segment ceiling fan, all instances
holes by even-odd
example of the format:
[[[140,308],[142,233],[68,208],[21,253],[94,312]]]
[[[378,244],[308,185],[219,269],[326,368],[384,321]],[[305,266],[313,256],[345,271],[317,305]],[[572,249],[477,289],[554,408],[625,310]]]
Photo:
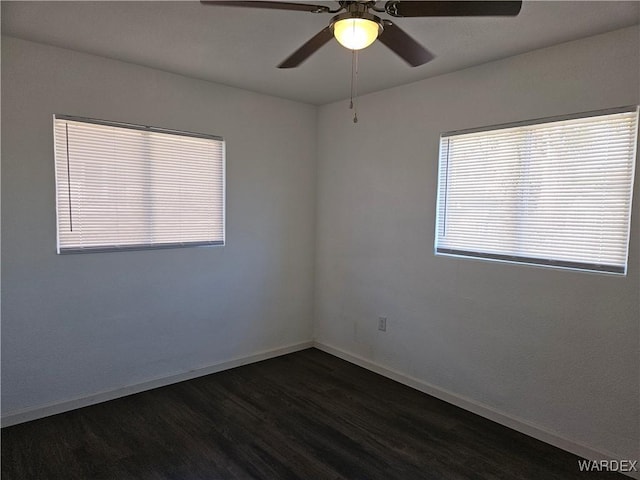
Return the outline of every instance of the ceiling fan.
[[[336,14],[327,26],[304,44],[280,64],[277,68],[293,68],[298,66],[335,36],[339,43],[351,50],[358,50],[367,47],[377,39],[413,67],[422,65],[433,59],[434,55],[416,41],[390,20],[380,18],[369,11],[384,13],[392,17],[496,16],[516,16],[520,12],[522,1],[499,0],[495,1],[441,1],[389,0],[380,8],[376,1],[340,0],[336,9],[332,9],[325,5],[271,1],[211,0],[201,0],[202,5],[244,7]]]

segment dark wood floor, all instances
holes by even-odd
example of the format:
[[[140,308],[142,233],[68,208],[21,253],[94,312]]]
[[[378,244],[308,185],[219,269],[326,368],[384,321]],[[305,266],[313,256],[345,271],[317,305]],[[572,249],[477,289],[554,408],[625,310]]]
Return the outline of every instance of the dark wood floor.
[[[2,429],[2,479],[181,479],[300,479],[311,480],[334,479],[400,479],[530,479],[534,480],[624,478],[621,474],[578,473],[578,457],[518,433],[315,349],[311,349],[12,427]]]

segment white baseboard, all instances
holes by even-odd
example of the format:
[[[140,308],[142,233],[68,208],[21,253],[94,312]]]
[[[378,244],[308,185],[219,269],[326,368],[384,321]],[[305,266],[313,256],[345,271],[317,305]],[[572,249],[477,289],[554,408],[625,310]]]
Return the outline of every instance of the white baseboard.
[[[589,460],[623,460],[611,454],[599,451],[593,448],[565,438],[560,435],[522,419],[517,418],[476,401],[435,386],[423,381],[388,368],[359,356],[314,340],[313,346],[318,349],[408,386],[427,394],[471,412],[541,441]],[[640,472],[624,473],[633,478],[640,479]]]
[[[125,386],[114,390],[105,391],[52,404],[28,408],[9,413],[0,419],[1,426],[5,427],[49,416],[107,401],[180,382],[229,369],[283,355],[312,347],[314,342],[303,342],[283,347],[259,352],[248,356],[239,357],[205,367],[132,385]]]

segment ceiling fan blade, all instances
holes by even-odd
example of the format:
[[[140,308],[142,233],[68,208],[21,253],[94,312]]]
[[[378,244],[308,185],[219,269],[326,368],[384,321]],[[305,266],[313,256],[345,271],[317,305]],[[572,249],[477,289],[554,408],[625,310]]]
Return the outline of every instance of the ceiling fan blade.
[[[200,0],[202,4],[213,6],[222,6],[243,7],[267,9],[287,10],[298,11],[303,11],[315,13],[323,13],[331,11],[329,7],[325,6],[297,3],[270,1],[251,1],[205,0]]]
[[[435,56],[412,38],[405,32],[390,21],[384,19],[384,26],[382,34],[377,39],[413,67],[422,65],[432,60]]]
[[[396,17],[429,17],[452,16],[515,16],[519,14],[522,5],[522,1],[441,1],[408,1],[390,0],[385,5],[385,11],[390,15]]]
[[[280,64],[279,63],[278,68],[293,68],[298,66],[330,40],[334,37],[330,27],[327,26],[303,45]]]

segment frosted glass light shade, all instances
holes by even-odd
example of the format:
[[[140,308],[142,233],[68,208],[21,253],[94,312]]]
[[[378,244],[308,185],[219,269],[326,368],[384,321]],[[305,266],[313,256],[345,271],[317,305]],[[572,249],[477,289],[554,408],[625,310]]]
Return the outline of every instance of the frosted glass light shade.
[[[360,18],[350,18],[337,21],[333,27],[333,32],[336,39],[340,44],[349,49],[354,50],[359,50],[367,47],[375,41],[379,33],[379,27],[377,23],[371,20]]]

